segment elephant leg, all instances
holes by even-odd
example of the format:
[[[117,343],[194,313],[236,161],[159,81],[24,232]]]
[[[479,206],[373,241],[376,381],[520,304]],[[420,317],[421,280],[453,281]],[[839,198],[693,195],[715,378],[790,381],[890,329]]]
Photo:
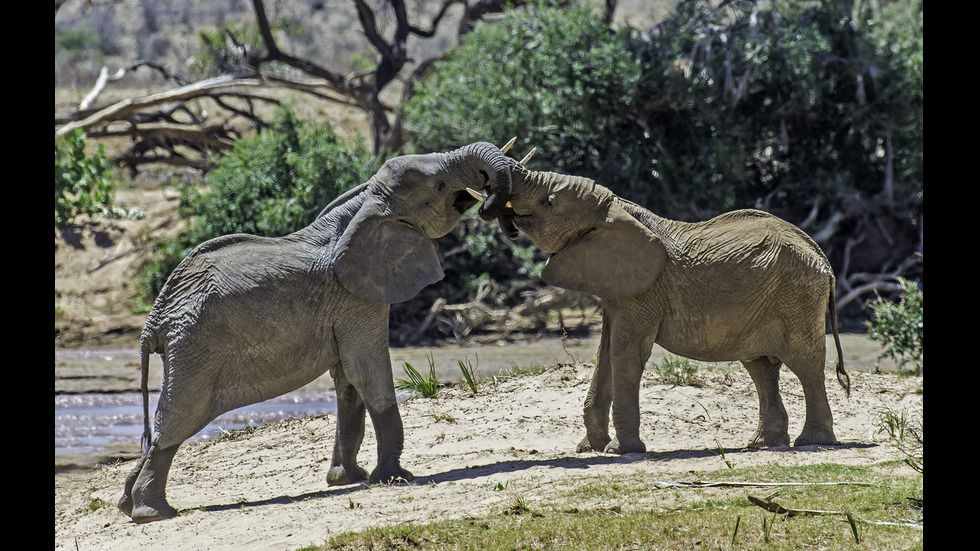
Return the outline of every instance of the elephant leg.
[[[174,445],[167,448],[159,448],[155,442],[146,454],[137,464],[139,471],[131,485],[131,503],[125,504],[130,509],[129,514],[133,521],[139,523],[145,523],[170,518],[177,516],[177,510],[167,503],[165,490],[170,468],[179,445]],[[133,473],[127,480],[127,487]],[[120,509],[124,504],[120,502]]]
[[[816,444],[831,445],[839,444],[833,429],[833,418],[828,399],[825,383],[824,365],[826,353],[823,346],[819,352],[812,354],[810,358],[786,364],[800,381],[803,387],[806,409],[806,416],[803,430],[798,438],[794,442],[794,446],[812,445]],[[825,338],[821,335],[819,343],[823,344]]]
[[[635,320],[635,315],[627,316],[611,315],[611,348],[610,353],[612,372],[612,416],[616,437],[605,446],[605,453],[641,453],[646,451],[646,447],[639,437],[639,390],[644,366],[651,354],[654,336],[641,334],[642,328],[633,323],[623,323],[623,319]]]
[[[747,447],[762,447],[789,446],[788,423],[788,416],[780,396],[779,387],[779,374],[781,362],[767,357],[760,357],[752,360],[742,360],[742,363],[748,371],[755,385],[759,400],[759,421],[755,432]]]
[[[601,452],[611,440],[608,429],[610,408],[613,400],[609,334],[610,324],[604,311],[601,336],[598,348],[596,365],[584,405],[584,422],[587,435],[577,446],[576,451],[580,453],[596,450]]]
[[[331,466],[327,476],[328,485],[346,485],[368,479],[368,474],[364,469],[357,465],[357,455],[363,439],[365,424],[365,406],[358,392],[350,383],[344,373],[342,366],[337,366],[334,377],[338,406],[338,415],[335,441]]]
[[[388,344],[388,306],[357,299],[358,315],[352,322],[336,328],[342,367],[347,379],[359,395],[373,423],[377,440],[378,461],[369,478],[370,483],[413,480],[414,476],[399,465],[404,443],[403,425],[397,405]]]
[[[141,455],[125,480],[124,485],[123,493],[117,503],[119,509],[128,516],[132,516],[132,512],[134,504],[132,494],[135,483],[146,461],[147,454]]]

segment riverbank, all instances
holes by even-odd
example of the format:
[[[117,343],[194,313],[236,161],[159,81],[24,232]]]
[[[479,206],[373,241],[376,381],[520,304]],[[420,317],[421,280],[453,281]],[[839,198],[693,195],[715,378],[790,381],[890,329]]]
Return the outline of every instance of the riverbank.
[[[650,451],[640,454],[574,453],[583,432],[580,408],[593,370],[589,362],[562,362],[535,374],[485,381],[475,395],[461,386],[446,387],[433,399],[413,398],[400,405],[407,440],[401,463],[417,477],[412,484],[329,487],[325,483],[336,426],[334,415],[289,419],[208,442],[185,444],[176,455],[168,488],[171,503],[181,511],[177,518],[145,525],[136,525],[114,507],[132,460],[92,469],[65,471],[55,476],[55,550],[167,548],[289,550],[323,542],[333,534],[384,525],[423,523],[439,518],[478,518],[503,512],[518,495],[530,506],[556,498],[571,484],[602,485],[605,478],[623,473],[642,473],[651,480],[687,481],[710,472],[765,465],[880,465],[902,470],[901,455],[879,431],[882,411],[905,411],[922,419],[922,378],[872,373],[851,364],[852,395],[848,399],[828,368],[827,383],[837,436],[844,445],[744,450],[757,421],[758,405],[754,386],[744,369],[713,368],[699,371],[704,386],[667,386],[652,368],[644,373],[641,390],[641,435]],[[682,492],[666,487],[641,503],[622,504],[600,492],[593,499],[597,508],[617,506],[660,509],[674,507],[678,500],[703,499],[702,492]],[[798,380],[786,371],[780,383],[793,437],[802,429],[804,403]],[[359,455],[363,467],[373,469],[377,446],[368,420],[368,431]]]

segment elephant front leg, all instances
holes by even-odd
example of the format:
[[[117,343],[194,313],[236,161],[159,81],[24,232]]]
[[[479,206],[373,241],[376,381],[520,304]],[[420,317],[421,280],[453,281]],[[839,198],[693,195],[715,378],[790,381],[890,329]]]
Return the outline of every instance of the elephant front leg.
[[[363,439],[365,420],[365,406],[356,389],[351,385],[343,371],[342,367],[337,367],[334,375],[338,406],[337,428],[331,465],[327,475],[327,483],[331,486],[352,484],[368,479],[368,473],[364,469],[357,465],[357,455]]]
[[[646,447],[639,436],[640,416],[639,407],[639,391],[644,365],[649,358],[653,343],[653,335],[643,335],[637,331],[642,328],[634,323],[624,323],[621,316],[611,316],[613,321],[611,329],[611,348],[610,352],[612,376],[612,416],[616,437],[607,444],[604,451],[608,453],[641,453],[646,451]]]
[[[342,370],[346,379],[355,390],[371,418],[377,440],[378,463],[368,478],[371,483],[414,480],[414,476],[399,465],[404,442],[403,424],[398,410],[388,344],[387,309],[364,307],[355,323],[338,327],[337,337],[341,359],[341,366],[338,371]],[[360,443],[359,439],[348,442],[352,446]],[[359,426],[363,433],[363,412]]]
[[[770,361],[766,356],[750,360],[743,360],[742,364],[746,367],[756,387],[759,399],[759,419],[757,427],[747,447],[766,447],[789,446],[788,423],[788,416],[780,396],[779,387],[779,373],[781,362],[777,361]]]
[[[403,425],[396,403],[391,403],[376,409],[369,407],[369,412],[376,431],[378,442],[378,461],[376,467],[370,476],[369,482],[373,484],[379,483],[408,482],[414,480],[414,475],[400,466],[400,457],[402,453],[404,442]],[[392,389],[392,398],[394,394]]]
[[[610,407],[612,403],[612,386],[609,347],[609,324],[604,313],[601,338],[598,348],[596,365],[584,405],[584,422],[586,430],[586,436],[577,446],[576,451],[580,453],[591,451],[603,451],[611,440],[608,430]]]

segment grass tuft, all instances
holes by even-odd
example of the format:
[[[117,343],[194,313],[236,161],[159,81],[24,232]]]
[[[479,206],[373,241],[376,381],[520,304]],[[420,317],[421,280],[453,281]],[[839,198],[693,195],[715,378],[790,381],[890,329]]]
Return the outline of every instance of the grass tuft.
[[[429,365],[429,371],[427,375],[423,375],[408,362],[404,362],[404,370],[408,378],[396,380],[396,390],[408,391],[415,395],[430,398],[437,395],[440,385],[438,378],[435,372],[433,356],[427,354],[427,358]]]

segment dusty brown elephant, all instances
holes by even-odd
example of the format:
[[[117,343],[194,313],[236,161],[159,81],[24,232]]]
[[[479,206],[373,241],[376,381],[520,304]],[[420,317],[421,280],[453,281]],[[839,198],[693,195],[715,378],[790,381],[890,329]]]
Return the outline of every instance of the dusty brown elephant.
[[[444,277],[434,240],[448,233],[477,201],[471,189],[489,188],[491,196],[507,193],[511,179],[506,157],[494,144],[477,143],[446,153],[401,156],[388,161],[369,181],[343,194],[325,208],[309,226],[287,236],[271,238],[240,234],[221,237],[202,243],[187,256],[170,276],[149,314],[140,340],[144,419],[143,452],[125,482],[119,508],[137,522],[148,522],[177,515],[165,496],[168,473],[178,447],[221,413],[294,390],[329,371],[335,381],[338,405],[337,430],[327,484],[338,485],[361,481],[413,480],[413,475],[399,465],[405,437],[395,395],[388,345],[389,304],[409,300],[424,287]],[[163,381],[151,438],[146,384],[148,357],[157,352],[163,359]],[[377,465],[370,476],[355,461],[365,431],[365,410],[371,417],[378,442]]]
[[[849,394],[851,386],[843,365],[834,299],[835,277],[827,257],[809,236],[788,222],[758,210],[736,210],[704,222],[688,223],[668,220],[618,196],[592,180],[555,173],[530,171],[522,164],[512,160],[512,192],[506,205],[489,213],[480,210],[486,219],[496,214],[504,232],[514,239],[518,228],[540,249],[552,254],[541,275],[551,285],[595,294],[602,303],[602,331],[595,370],[584,406],[586,437],[578,446],[579,451],[595,450],[613,453],[643,452],[646,448],[639,435],[639,383],[655,342],[676,355],[711,362],[740,360],[752,377],[759,395],[759,422],[749,446],[789,446],[788,419],[778,388],[780,365],[785,364],[802,382],[806,405],[805,425],[794,445],[837,444],[824,381],[826,355],[825,326],[828,311],[838,354],[837,379]],[[610,438],[608,424],[611,407],[616,439]]]

